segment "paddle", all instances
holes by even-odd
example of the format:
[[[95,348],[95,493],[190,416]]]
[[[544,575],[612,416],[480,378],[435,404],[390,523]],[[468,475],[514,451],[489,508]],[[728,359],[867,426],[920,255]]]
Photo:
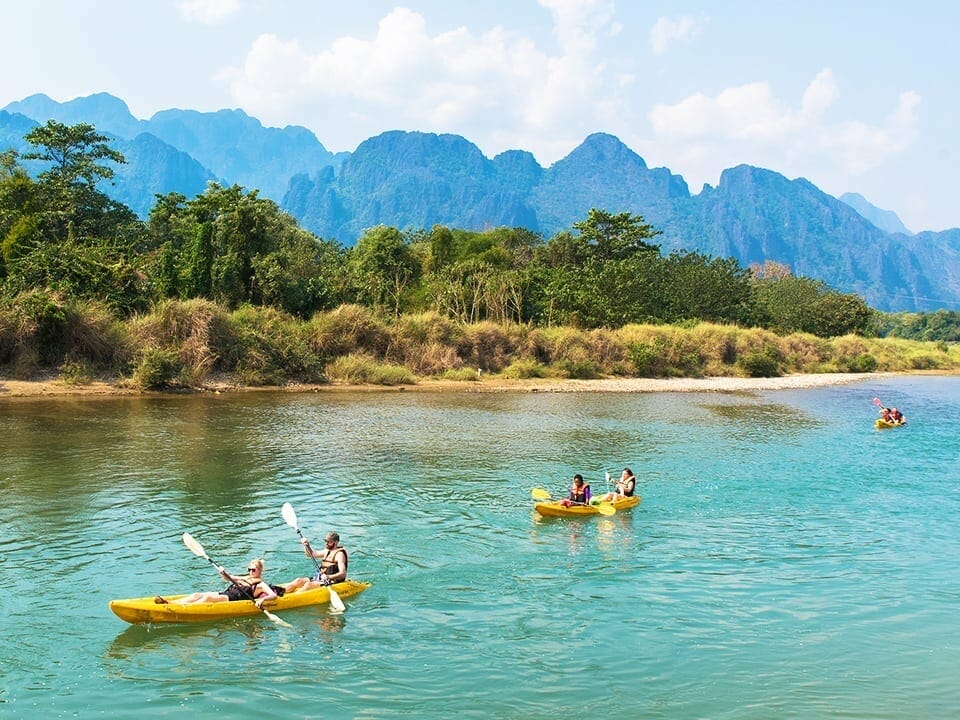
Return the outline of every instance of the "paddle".
[[[301,540],[305,540],[298,523],[296,514],[292,506],[289,502],[285,502],[281,509],[282,516],[286,524],[295,529]],[[338,612],[342,612],[346,609],[342,600],[330,584],[328,587],[331,608]],[[322,570],[311,549],[309,554],[315,565],[319,574]],[[309,541],[307,541],[307,546],[309,549]]]
[[[235,578],[225,571],[207,555],[204,549],[200,543],[188,533],[184,532],[182,538],[184,543],[188,549],[196,555],[205,559],[217,568],[218,572],[222,572],[225,575],[235,584],[240,585]],[[255,600],[251,598],[255,606],[259,609],[272,621],[277,624],[288,628],[293,626],[271,612],[256,604]]]
[[[596,507],[600,515],[611,516],[616,513],[616,509],[611,503],[602,502],[597,505],[590,507]],[[551,500],[552,498],[551,494],[546,490],[542,488],[533,488],[531,491],[532,498],[536,500]]]

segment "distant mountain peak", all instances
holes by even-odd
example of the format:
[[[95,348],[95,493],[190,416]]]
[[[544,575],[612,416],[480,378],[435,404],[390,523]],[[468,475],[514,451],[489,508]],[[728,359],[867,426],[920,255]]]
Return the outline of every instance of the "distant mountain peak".
[[[873,205],[858,193],[848,192],[841,195],[838,199],[851,207],[871,223],[882,230],[892,233],[901,233],[907,235],[915,234],[907,229],[895,212],[888,210],[884,210]]]

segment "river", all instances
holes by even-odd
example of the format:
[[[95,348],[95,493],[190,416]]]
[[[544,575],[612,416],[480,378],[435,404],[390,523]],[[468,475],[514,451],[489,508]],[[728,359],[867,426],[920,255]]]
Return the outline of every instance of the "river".
[[[620,717],[625,718],[943,718],[957,715],[960,657],[960,377],[870,377],[852,384],[825,388],[743,393],[353,393],[255,394],[0,401],[0,561],[4,586],[0,595],[0,718],[203,717],[474,718]],[[317,541],[334,528],[350,552],[350,576],[372,583],[338,615],[323,607],[284,612],[289,629],[256,617],[190,626],[129,626],[108,610],[109,599],[222,588],[214,570],[181,543],[182,532],[194,534],[214,560],[240,573],[250,558],[263,557],[270,582],[307,574],[312,566],[279,512],[284,501],[295,506],[304,535]],[[531,487],[562,492],[573,472],[582,472],[596,493],[627,464],[637,473],[642,503],[632,511],[585,519],[543,519],[532,510]],[[875,396],[907,413],[908,426],[882,432],[873,428]]]

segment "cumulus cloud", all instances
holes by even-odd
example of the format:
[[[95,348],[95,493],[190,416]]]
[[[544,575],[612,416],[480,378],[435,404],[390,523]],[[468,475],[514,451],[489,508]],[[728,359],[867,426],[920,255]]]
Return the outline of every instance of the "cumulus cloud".
[[[400,6],[382,18],[372,38],[342,37],[314,52],[294,40],[264,34],[253,43],[241,67],[229,69],[221,76],[229,81],[234,101],[265,122],[289,122],[291,118],[312,128],[333,150],[352,149],[356,143],[387,128],[461,133],[488,152],[497,152],[510,147],[532,150],[543,163],[558,159],[612,117],[620,117],[625,111],[621,89],[631,81],[628,73],[616,74],[596,57],[598,41],[619,31],[609,0],[540,0],[551,16],[558,49],[553,55],[539,48],[529,39],[499,25],[479,34],[462,27],[431,35],[422,15]],[[392,127],[383,128],[383,117],[389,117]]]
[[[210,25],[216,24],[239,10],[239,0],[182,0],[178,5],[178,9],[182,17],[189,22],[197,22]]]
[[[707,19],[702,15],[698,18],[689,15],[685,15],[675,20],[664,17],[659,18],[650,30],[650,40],[652,52],[659,55],[666,52],[670,44],[675,41],[688,41],[699,35]]]
[[[875,168],[891,157],[906,150],[916,140],[918,119],[916,112],[921,97],[912,91],[901,94],[895,108],[882,122],[873,124],[860,120],[829,120],[830,114],[841,95],[831,70],[826,67],[810,82],[795,104],[779,99],[768,82],[757,82],[724,89],[713,97],[698,92],[674,104],[657,104],[647,113],[660,153],[672,153],[675,159],[671,167],[683,173],[694,188],[701,182],[714,182],[723,169],[742,163],[754,164],[776,170],[790,176],[806,176],[817,182],[826,182],[829,177],[835,186]]]

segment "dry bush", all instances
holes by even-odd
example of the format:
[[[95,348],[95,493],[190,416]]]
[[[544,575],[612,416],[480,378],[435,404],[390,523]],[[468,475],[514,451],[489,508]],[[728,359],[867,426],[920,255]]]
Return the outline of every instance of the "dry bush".
[[[706,365],[713,368],[720,368],[724,366],[733,366],[737,358],[737,349],[736,340],[739,330],[734,326],[711,323],[700,323],[691,328],[688,332],[691,345],[698,348],[705,361]]]
[[[383,357],[389,344],[390,334],[384,325],[376,319],[371,311],[363,306],[347,304],[328,312],[315,314],[307,324],[311,346],[316,354],[323,360],[354,353],[365,353],[375,357]]]
[[[807,333],[794,333],[780,338],[781,352],[790,371],[797,372],[815,372],[826,371],[831,357],[830,341]]]
[[[326,376],[331,380],[352,384],[366,384],[387,385],[414,384],[416,380],[412,373],[405,367],[390,364],[380,363],[373,357],[360,353],[356,353],[336,358],[326,366]]]
[[[419,375],[437,375],[463,367],[464,362],[456,349],[461,345],[464,334],[462,326],[434,312],[415,315],[401,316],[390,329],[390,345],[386,355],[387,359],[400,363]]]
[[[226,369],[233,365],[237,356],[236,338],[225,310],[214,302],[202,299],[168,300],[157,305],[149,314],[134,318],[128,325],[132,343],[140,349],[170,349],[174,350],[188,382],[192,384],[199,383],[217,368]]]
[[[526,334],[526,327],[515,325],[501,325],[488,321],[464,326],[464,336],[458,348],[458,354],[468,365],[479,368],[487,372],[498,372],[511,363]]]

